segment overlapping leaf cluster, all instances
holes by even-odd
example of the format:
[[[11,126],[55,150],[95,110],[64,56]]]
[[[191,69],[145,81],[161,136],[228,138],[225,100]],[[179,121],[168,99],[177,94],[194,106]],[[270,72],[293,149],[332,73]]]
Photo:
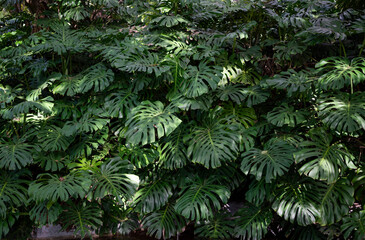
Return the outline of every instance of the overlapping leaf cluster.
[[[11,238],[21,222],[28,221],[30,225],[61,224],[65,230],[71,227],[83,237],[95,230],[99,233],[109,232],[127,234],[142,228],[151,236],[166,240],[182,233],[188,228],[194,228],[195,235],[204,239],[261,239],[272,234],[281,239],[315,239],[340,237],[362,240],[365,236],[364,189],[365,100],[364,11],[360,5],[355,9],[347,8],[341,1],[253,1],[187,0],[119,1],[115,0],[49,1],[46,12],[38,12],[12,1],[0,1],[4,6],[0,32],[0,238]]]

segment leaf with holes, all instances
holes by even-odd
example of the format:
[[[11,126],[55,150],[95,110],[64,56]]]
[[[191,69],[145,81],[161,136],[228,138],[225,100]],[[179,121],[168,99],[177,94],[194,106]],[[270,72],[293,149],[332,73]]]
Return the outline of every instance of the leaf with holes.
[[[216,177],[212,176],[208,178],[203,178],[196,176],[186,179],[184,185],[179,193],[180,197],[176,200],[175,211],[188,219],[197,221],[205,219],[208,219],[213,216],[215,210],[221,209],[221,205],[227,203],[230,196],[230,191],[224,186],[215,184]]]
[[[164,136],[168,136],[172,132],[179,126],[182,121],[173,114],[176,111],[170,107],[164,108],[164,105],[159,101],[153,102],[147,101],[143,101],[140,105],[133,109],[129,115],[126,123],[127,129],[125,133],[125,138],[126,136],[128,142],[132,144],[137,144],[141,143],[143,145],[155,142],[156,138],[159,139]]]
[[[93,88],[95,92],[99,92],[103,90],[109,86],[114,79],[114,74],[112,70],[107,68],[105,65],[101,64],[97,64],[85,70],[84,74],[80,82],[80,93],[84,93],[88,91]]]
[[[323,73],[318,80],[320,86],[326,89],[340,89],[346,86],[350,86],[353,90],[353,86],[362,82],[365,80],[365,58],[360,57],[354,58],[350,61],[348,58],[338,57],[331,57],[322,60],[316,64],[316,68]]]
[[[287,106],[289,105],[285,103],[280,106],[275,108],[267,114],[267,119],[270,123],[279,127],[281,127],[285,125],[287,125],[290,127],[294,127],[299,124],[305,121],[305,117],[303,113],[301,111],[295,110],[293,106]]]
[[[323,180],[332,183],[336,181],[342,171],[342,169],[346,169],[346,165],[350,166],[353,156],[348,152],[346,146],[338,142],[332,143],[332,136],[328,134],[323,130],[319,129],[313,129],[309,134],[311,141],[304,141],[299,144],[299,148],[302,149],[294,155],[296,162],[300,167],[298,171],[299,173],[304,174],[314,179]]]
[[[210,118],[204,121],[202,126],[194,126],[191,133],[187,135],[185,139],[188,143],[188,155],[191,159],[193,163],[194,162],[202,164],[207,168],[216,168],[222,165],[222,162],[231,161],[235,159],[238,152],[239,133],[234,131],[224,124],[221,120],[212,118],[211,120]]]
[[[181,91],[186,97],[191,98],[197,97],[209,92],[211,90],[215,90],[217,87],[220,80],[222,76],[220,67],[214,66],[209,66],[204,62],[200,62],[199,67],[189,65],[189,66],[184,77],[184,80],[181,87]]]
[[[235,223],[234,235],[237,237],[241,237],[241,239],[262,239],[266,234],[268,230],[268,227],[271,222],[273,217],[271,211],[268,209],[257,207],[251,204],[250,204],[238,210],[238,212],[234,215],[237,216]]]
[[[177,213],[172,205],[168,203],[163,208],[158,211],[153,212],[145,217],[142,222],[142,226],[147,227],[147,234],[158,239],[168,239],[182,231],[183,227],[187,224],[185,218]]]
[[[12,142],[0,144],[0,168],[5,168],[9,170],[15,170],[20,169],[26,166],[32,162],[33,160],[32,152],[34,148],[34,146],[27,143],[23,143],[18,141],[19,142]]]
[[[288,179],[288,182],[280,186],[276,192],[275,199],[272,205],[273,210],[275,210],[278,215],[282,217],[286,220],[292,223],[297,223],[301,226],[305,226],[310,225],[315,223],[317,218],[320,216],[320,212],[319,207],[321,202],[321,198],[322,194],[321,189],[323,189],[324,183],[320,182],[316,182],[311,179],[301,178],[296,177]]]
[[[264,178],[267,183],[280,176],[284,175],[288,170],[291,165],[294,161],[293,155],[295,148],[291,145],[284,141],[280,141],[274,142],[272,141],[264,147],[264,150],[253,148],[243,153],[242,156],[241,170],[246,174],[251,174],[255,176],[258,181]]]
[[[337,96],[320,99],[318,110],[319,111],[319,115],[323,122],[328,125],[332,129],[337,130],[343,132],[352,132],[356,131],[360,129],[365,129],[365,94],[363,93],[347,94],[349,93],[335,94]]]
[[[142,185],[134,196],[134,202],[136,210],[141,213],[149,213],[155,211],[159,209],[166,204],[168,200],[172,195],[172,191],[175,187],[175,185],[168,176],[163,178],[159,178],[148,184],[146,183],[140,185]]]
[[[130,199],[136,191],[139,184],[139,178],[137,175],[124,173],[124,171],[131,168],[130,164],[126,160],[122,160],[118,157],[117,157],[103,163],[100,167],[95,169],[92,176],[93,180],[92,189],[94,199],[100,199],[108,195],[115,197],[117,201],[121,204],[126,200]]]

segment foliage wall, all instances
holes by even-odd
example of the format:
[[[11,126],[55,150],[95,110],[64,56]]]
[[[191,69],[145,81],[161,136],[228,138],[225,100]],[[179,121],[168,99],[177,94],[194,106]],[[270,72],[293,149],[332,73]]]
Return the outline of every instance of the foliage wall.
[[[363,208],[365,176],[364,154],[365,106],[365,16],[363,1],[283,0],[272,1],[228,0],[153,0],[147,1],[119,0],[58,0],[26,1],[2,0],[0,43],[0,238],[19,239],[27,237],[34,225],[59,224],[84,236],[90,235],[90,230],[127,234],[141,228],[155,238],[168,239],[181,233],[186,229],[193,229],[195,236],[204,239],[261,239],[265,238],[288,239],[363,239],[365,235],[365,212]],[[236,211],[231,210],[232,202],[241,207]]]

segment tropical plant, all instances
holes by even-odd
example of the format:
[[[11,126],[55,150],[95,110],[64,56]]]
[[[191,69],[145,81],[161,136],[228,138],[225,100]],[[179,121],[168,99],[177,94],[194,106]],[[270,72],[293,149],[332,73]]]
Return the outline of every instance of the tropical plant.
[[[276,237],[282,239],[364,239],[364,206],[365,76],[364,4],[358,0],[259,1],[249,0],[151,0],[147,1],[89,0],[0,0],[0,153],[0,239],[27,239],[34,226],[40,227],[49,224],[60,224],[63,229],[74,229],[76,234],[85,239],[94,233],[133,234],[137,232],[161,239],[173,239],[190,235],[205,239],[263,239]]]

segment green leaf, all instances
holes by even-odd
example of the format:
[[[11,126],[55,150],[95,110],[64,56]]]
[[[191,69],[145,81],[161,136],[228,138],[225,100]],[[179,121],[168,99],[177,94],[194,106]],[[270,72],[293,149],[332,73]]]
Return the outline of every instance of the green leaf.
[[[69,52],[73,53],[85,51],[89,45],[86,38],[82,34],[75,30],[70,29],[69,25],[64,22],[56,22],[54,21],[49,24],[50,31],[44,31],[40,32],[45,39],[46,40],[36,45],[33,49],[36,52],[54,52],[61,56],[66,54]]]
[[[5,119],[11,119],[20,115],[21,114],[27,114],[31,112],[31,110],[37,110],[41,112],[49,114],[52,113],[53,104],[53,100],[54,100],[52,97],[48,96],[48,97],[34,101],[24,101],[14,106],[9,109],[5,109],[5,111],[1,112],[0,112]]]
[[[92,176],[94,180],[92,186],[93,197],[96,199],[100,199],[108,195],[111,195],[116,198],[116,201],[122,204],[133,196],[136,191],[139,184],[139,176],[132,174],[127,174],[122,171],[132,168],[126,160],[121,160],[118,156],[104,163],[98,168],[94,171]]]
[[[230,196],[230,191],[224,186],[215,184],[215,179],[214,175],[208,178],[202,178],[195,176],[195,177],[186,179],[183,187],[179,194],[181,196],[177,199],[175,207],[176,212],[180,214],[188,219],[197,221],[211,218],[213,215],[215,210],[219,210],[221,208],[221,204],[226,204]]]
[[[67,201],[70,197],[79,195],[80,197],[84,197],[88,188],[91,184],[90,180],[86,175],[82,175],[74,173],[69,174],[61,177],[55,174],[44,173],[37,176],[37,180],[31,183],[29,186],[28,192],[31,198],[32,199],[38,202],[49,200],[54,201],[60,200],[63,201]]]
[[[22,205],[27,202],[28,198],[27,190],[26,186],[29,182],[26,180],[21,178],[24,172],[20,171],[16,172],[12,171],[5,171],[0,168],[0,219],[6,219],[7,211],[14,207],[18,207]],[[1,233],[0,236],[1,239]]]
[[[164,136],[168,136],[172,132],[179,126],[182,121],[174,115],[174,109],[169,107],[165,108],[161,102],[157,101],[156,102],[144,101],[140,105],[133,109],[129,115],[126,123],[127,129],[125,136],[128,142],[132,144],[137,144],[141,143],[143,145],[155,142],[157,136],[157,140],[158,139]]]
[[[116,59],[113,64],[115,67],[123,71],[125,71],[130,73],[137,72],[144,72],[150,74],[155,73],[155,76],[158,77],[163,73],[164,73],[170,70],[170,67],[168,66],[161,65],[161,60],[158,55],[159,54],[148,52],[146,52],[142,54],[131,54],[127,56],[123,56],[119,58]]]
[[[306,92],[311,86],[311,80],[309,73],[310,72],[304,71],[297,72],[291,69],[289,69],[289,70],[285,72],[281,72],[280,75],[276,75],[272,78],[268,79],[267,82],[269,86],[272,86],[278,89],[282,89],[286,90],[289,97],[296,93],[300,92],[298,93]]]
[[[102,129],[106,125],[109,123],[109,119],[99,118],[94,117],[89,115],[90,114],[84,114],[81,119],[77,121],[75,120],[66,122],[62,130],[64,135],[67,136],[71,136],[75,134],[82,133],[86,133],[95,132]]]
[[[51,224],[55,222],[58,218],[62,212],[62,206],[57,203],[44,201],[42,203],[34,205],[32,209],[29,212],[30,218],[38,224],[41,225]]]
[[[185,97],[184,95],[177,95],[173,96],[171,100],[173,105],[180,109],[184,110],[185,111],[201,109],[202,110],[209,110],[213,101],[212,97],[208,94],[205,94],[198,97],[192,98]]]
[[[258,181],[264,177],[265,181],[268,183],[274,179],[285,174],[288,170],[291,165],[294,161],[293,155],[295,148],[291,145],[286,142],[282,141],[276,141],[278,142],[270,141],[264,148],[264,150],[253,148],[243,153],[242,156],[241,170],[246,174],[251,174],[255,176]]]
[[[70,227],[75,227],[74,233],[75,235],[79,233],[83,239],[88,234],[91,238],[91,230],[95,230],[102,225],[101,217],[103,212],[98,205],[91,203],[87,203],[89,204],[83,203],[79,204],[69,203],[66,207],[61,216],[62,221],[64,224],[62,228],[64,230]]]
[[[147,235],[160,239],[168,239],[180,232],[181,232],[183,228],[186,224],[186,220],[182,216],[175,212],[174,207],[168,203],[161,210],[153,212],[145,217],[142,222],[142,226],[147,227]]]
[[[26,166],[32,162],[33,160],[32,152],[34,148],[34,146],[27,143],[23,143],[23,142],[18,141],[16,142],[12,142],[0,144],[0,168],[5,168],[9,170],[15,170],[20,169]]]
[[[173,193],[172,191],[175,187],[171,179],[167,178],[163,178],[157,179],[150,183],[145,183],[141,184],[141,187],[134,196],[134,201],[135,207],[137,212],[144,213],[149,213],[159,209],[167,203],[169,198],[171,197]]]
[[[343,219],[343,223],[341,226],[341,230],[343,233],[345,238],[348,239],[350,238],[356,240],[360,240],[364,239],[365,235],[365,210],[360,211],[349,213],[351,214]]]
[[[280,186],[276,193],[275,200],[272,205],[273,210],[275,210],[278,215],[282,217],[286,220],[292,223],[296,223],[301,226],[306,226],[315,223],[317,218],[320,216],[320,212],[319,207],[321,199],[321,188],[323,188],[323,183],[315,182],[311,179],[301,178],[294,177],[294,178],[288,176],[288,182]]]
[[[252,87],[246,88],[242,90],[243,96],[244,94],[246,105],[249,107],[253,107],[251,106],[257,105],[264,102],[268,99],[269,95],[269,93],[264,91],[258,86],[254,86]]]
[[[195,227],[194,231],[194,235],[200,237],[212,239],[229,239],[231,238],[234,227],[234,222],[230,219],[229,219],[231,216],[225,212],[221,212],[223,213],[216,213],[213,218],[203,221],[199,222],[198,224],[193,227]]]
[[[88,91],[93,88],[95,92],[99,92],[102,91],[110,85],[110,84],[114,79],[114,74],[112,70],[107,68],[104,64],[99,63],[85,70],[83,78],[81,79],[79,92],[84,93]]]
[[[250,183],[249,188],[245,195],[245,199],[249,202],[256,205],[257,206],[261,205],[265,200],[269,200],[276,185],[272,183],[268,183],[263,179],[259,181],[254,180]]]
[[[331,184],[327,186],[323,195],[320,206],[320,221],[321,225],[328,225],[332,224],[341,220],[344,215],[348,214],[350,206],[355,202],[353,197],[354,193],[354,189],[351,185],[349,180],[342,178]]]
[[[246,99],[246,95],[244,93],[244,88],[243,86],[238,84],[233,84],[235,85],[226,85],[217,89],[217,96],[220,100],[225,101],[233,101],[238,104],[240,104]]]
[[[189,65],[185,75],[184,80],[180,89],[186,97],[191,98],[197,97],[209,92],[211,90],[215,90],[222,76],[220,67],[214,66],[212,67],[207,65],[205,62],[200,62],[199,67]]]
[[[341,132],[353,132],[358,130],[362,128],[365,130],[365,103],[364,101],[365,97],[365,93],[356,93],[351,95],[347,93],[339,93],[341,94],[336,94],[336,96],[323,99],[320,99],[319,108],[318,106],[319,115],[323,122],[328,125],[332,129],[337,130]]]
[[[188,21],[181,16],[179,15],[172,16],[168,15],[164,15],[153,19],[150,23],[155,23],[160,25],[158,26],[172,27],[182,23],[188,23]]]
[[[121,146],[120,148],[120,152],[119,156],[122,158],[128,159],[135,167],[135,168],[139,169],[144,168],[155,161],[158,158],[159,154],[157,150],[153,148],[142,148],[137,145],[135,146],[129,146],[129,144],[124,145],[126,146]]]
[[[327,181],[327,183],[332,183],[336,181],[343,169],[346,169],[346,163],[348,166],[353,158],[352,154],[349,154],[346,148],[343,144],[336,142],[332,144],[332,136],[328,134],[323,130],[319,129],[313,129],[309,134],[312,140],[313,141],[304,141],[299,144],[301,150],[295,154],[295,158],[296,162],[300,167],[298,171],[299,173],[304,174],[314,179],[323,180]]]
[[[234,215],[238,217],[235,220],[235,224],[234,235],[237,237],[241,237],[241,239],[263,239],[266,234],[268,230],[268,227],[271,222],[273,217],[271,211],[268,209],[263,209],[250,204],[238,210],[238,212]]]
[[[321,87],[325,89],[340,89],[346,86],[353,86],[362,82],[365,80],[365,58],[360,57],[354,58],[350,61],[349,59],[341,57],[330,57],[320,61],[320,62],[316,64],[316,68],[320,71],[324,72],[318,80]]]
[[[204,121],[202,126],[196,126],[192,129],[190,134],[186,136],[186,140],[188,140],[188,156],[191,158],[192,162],[203,164],[207,168],[216,168],[222,165],[222,162],[231,161],[235,159],[238,152],[239,133],[233,131],[226,125],[221,120],[213,118],[209,118],[205,121]]]
[[[53,93],[62,95],[63,96],[67,95],[68,96],[74,96],[78,93],[80,93],[80,85],[82,77],[81,75],[77,75],[75,76],[63,76],[61,79],[59,85],[55,84],[53,85],[57,85],[52,89]]]
[[[230,102],[231,103],[225,104],[223,106],[222,116],[226,119],[224,119],[228,125],[232,125],[239,124],[245,127],[246,128],[253,126],[257,118],[256,117],[255,110],[252,108],[245,108],[241,105],[234,105]]]
[[[289,105],[285,103],[280,106],[275,108],[267,114],[267,119],[270,123],[279,127],[281,127],[285,125],[287,125],[290,127],[294,127],[299,124],[305,121],[305,117],[303,113],[301,111],[295,110],[293,106],[287,106]]]
[[[56,126],[49,126],[39,132],[37,135],[38,138],[44,151],[65,151],[68,147],[70,144],[72,140],[72,138],[68,137],[66,137],[63,133],[62,129]]]
[[[108,113],[109,114],[113,117],[123,117],[127,115],[130,111],[130,110],[138,105],[138,103],[137,99],[138,95],[132,92],[131,90],[122,89],[117,92],[118,93],[113,93],[107,96],[105,100],[105,104],[104,107]]]
[[[176,129],[167,137],[163,139],[160,152],[159,165],[163,168],[171,170],[181,168],[185,166],[189,161],[187,154],[187,149],[184,143],[183,138],[186,134],[186,129],[181,125]]]

